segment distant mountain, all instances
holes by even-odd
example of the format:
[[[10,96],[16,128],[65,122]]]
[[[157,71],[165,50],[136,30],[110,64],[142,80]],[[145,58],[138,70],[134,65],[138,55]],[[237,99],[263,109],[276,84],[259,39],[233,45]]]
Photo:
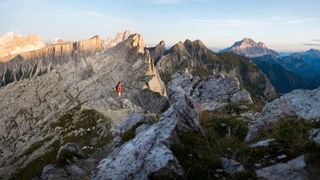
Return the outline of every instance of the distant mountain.
[[[277,52],[279,53],[281,57],[289,56],[295,53],[296,52],[286,51],[280,51],[282,52]]]
[[[75,42],[64,42],[60,39],[57,40],[55,44],[48,45],[40,49],[21,53],[8,55],[0,58],[0,87],[8,84],[12,82],[17,81],[28,78],[33,77],[39,76],[48,72],[58,66],[72,62],[82,63],[87,64],[85,60],[87,57],[95,55],[100,52],[104,51],[113,47],[127,39],[132,34],[128,31],[121,33],[117,33],[116,38],[109,38],[106,42],[98,36],[95,36],[89,39],[79,41]],[[8,39],[2,40],[2,42],[6,42],[11,38],[6,38]]]
[[[32,35],[22,36],[22,35],[11,32],[10,32],[0,37],[0,58],[1,56],[0,61],[1,62],[7,61],[7,59],[2,57],[21,53],[40,49],[46,46],[44,42],[42,41],[41,37],[36,35]]]
[[[276,57],[280,57],[280,54],[273,50],[267,48],[267,47],[264,43],[260,42],[258,42],[258,43],[253,40],[249,38],[244,38],[243,40],[236,42],[230,47],[223,50],[221,51],[224,52],[232,52],[239,55],[245,56],[251,58],[265,56],[267,55]]]
[[[74,61],[79,63],[83,61],[83,63],[87,64],[83,58],[87,57],[103,50],[103,44],[101,39],[99,36],[95,36],[89,39],[75,42],[68,42],[46,46],[46,47],[38,50],[27,52],[21,53],[17,55],[13,55],[7,56],[8,60],[7,62],[0,62],[0,87],[8,84],[12,82],[28,78],[33,77],[39,76],[50,71],[55,67]]]
[[[253,96],[261,96],[269,99],[276,96],[276,92],[268,79],[259,69],[256,65],[246,58],[229,52],[215,53],[209,49],[199,40],[191,41],[187,40],[184,42],[179,42],[172,47],[161,57],[156,66],[158,69],[161,77],[164,82],[169,82],[173,74],[178,71],[187,71],[194,75],[204,78],[214,74],[223,74],[229,77],[236,77],[239,81],[240,86],[250,91]]]
[[[255,62],[255,63],[267,76],[278,92],[285,93],[287,93],[295,89],[314,89],[318,87],[319,83],[315,81],[302,77],[292,72],[285,69],[282,65],[278,63],[278,59],[275,58],[271,56],[262,56],[264,57],[259,57],[251,59]]]
[[[128,38],[131,34],[131,32],[129,31],[123,31],[125,32],[121,32],[117,33],[115,37],[111,38],[107,38],[107,39],[104,43],[105,48],[110,48],[123,41]]]
[[[311,49],[305,52],[295,53],[289,56],[281,58],[280,63],[287,69],[301,76],[309,78],[312,78],[317,75],[320,74],[320,51],[315,49]]]
[[[222,51],[232,52],[236,54],[248,57],[265,73],[273,85],[278,91],[282,93],[286,93],[291,91],[295,89],[313,89],[319,86],[319,83],[312,79],[308,78],[302,74],[310,73],[314,75],[317,72],[309,68],[308,63],[305,59],[316,61],[315,59],[318,57],[318,52],[315,50],[311,50],[304,53],[295,53],[289,56],[280,57],[280,54],[273,50],[267,48],[265,44],[261,42],[257,43],[253,40],[248,38],[246,38],[241,41],[236,42],[230,47]]]

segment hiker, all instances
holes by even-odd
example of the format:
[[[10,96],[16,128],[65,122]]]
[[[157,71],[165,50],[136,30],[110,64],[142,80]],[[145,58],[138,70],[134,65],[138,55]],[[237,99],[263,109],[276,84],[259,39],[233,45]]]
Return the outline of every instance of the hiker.
[[[121,98],[122,96],[122,85],[120,81],[119,81],[117,85],[116,86],[116,90],[118,94],[118,97]]]

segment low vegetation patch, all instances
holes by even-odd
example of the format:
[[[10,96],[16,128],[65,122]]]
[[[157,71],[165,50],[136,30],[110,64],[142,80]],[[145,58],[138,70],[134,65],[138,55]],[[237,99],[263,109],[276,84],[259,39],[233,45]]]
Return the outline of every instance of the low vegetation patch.
[[[222,169],[219,158],[224,157],[240,160],[242,157],[246,157],[244,154],[248,152],[249,147],[242,142],[248,130],[247,125],[244,121],[239,120],[237,116],[225,116],[202,116],[201,121],[204,132],[204,137],[196,133],[190,132],[180,134],[180,142],[173,145],[172,150],[179,161],[185,169],[188,179],[218,179],[223,176],[227,176],[230,178],[242,177],[244,175],[248,178],[247,172],[233,176],[229,176],[215,170]]]
[[[123,143],[123,144],[128,141],[134,138],[135,136],[135,132],[138,127],[144,123],[138,123],[124,133],[123,134],[121,137],[121,143]]]
[[[263,129],[261,132],[260,138],[272,138],[276,139],[276,142],[281,145],[281,146],[284,150],[285,153],[293,157],[303,153],[307,153],[313,151],[315,147],[316,148],[317,148],[315,144],[309,140],[309,131],[313,128],[318,128],[320,127],[319,123],[306,123],[301,119],[294,117],[287,117],[289,118],[284,118],[279,120],[271,129]]]
[[[81,104],[71,109],[58,119],[55,123],[51,124],[51,131],[58,127],[60,128],[60,134],[56,135],[60,138],[55,138],[56,140],[49,145],[48,150],[43,154],[38,157],[20,170],[17,174],[12,177],[12,179],[30,179],[35,176],[39,176],[41,173],[43,167],[48,164],[56,164],[56,158],[59,148],[68,142],[72,142],[78,144],[80,148],[86,146],[90,146],[91,148],[84,152],[88,155],[96,151],[96,149],[102,147],[108,143],[114,138],[110,130],[111,126],[111,120],[103,116],[94,110],[90,109],[81,109]],[[47,143],[55,137],[51,137],[35,143],[26,151],[24,155],[29,155],[40,148],[44,143]],[[102,136],[98,133],[101,128],[107,128],[107,133]],[[96,142],[92,143],[95,138]]]
[[[232,179],[256,179],[254,171],[257,169],[292,159],[302,154],[309,154],[309,161],[316,162],[314,159],[320,159],[320,148],[309,140],[309,135],[308,131],[312,128],[319,128],[319,124],[306,124],[302,120],[295,118],[288,118],[282,119],[271,129],[262,131],[259,140],[272,138],[276,140],[269,147],[250,148],[250,143],[243,142],[248,130],[247,122],[242,120],[239,116],[221,112],[215,113],[205,112],[200,114],[201,125],[204,131],[204,137],[194,132],[188,132],[179,134],[179,142],[172,146],[172,150],[175,155],[185,170],[188,179],[219,179],[223,178]],[[229,175],[224,172],[220,172],[216,170],[222,168],[218,158],[223,157],[235,160],[243,164],[246,170],[239,174]],[[223,112],[233,112],[235,108],[232,106],[225,108]],[[278,156],[285,154],[287,157],[283,159],[277,159]]]

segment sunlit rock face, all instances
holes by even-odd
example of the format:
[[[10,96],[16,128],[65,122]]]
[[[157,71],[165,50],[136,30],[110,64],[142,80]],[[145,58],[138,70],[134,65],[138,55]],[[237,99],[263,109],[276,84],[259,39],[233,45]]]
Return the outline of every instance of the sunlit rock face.
[[[124,31],[126,32],[121,32],[117,33],[115,37],[111,38],[107,38],[107,39],[104,43],[104,47],[106,48],[110,48],[118,44],[118,43],[123,41],[128,38],[131,34],[131,32],[129,31]]]
[[[8,56],[17,54],[21,53],[40,49],[46,46],[44,42],[42,40],[40,36],[36,35],[30,35],[22,36],[22,35],[11,32],[10,32],[0,37],[0,62],[4,62],[10,60],[10,58],[5,58],[5,56]]]
[[[264,43],[260,42],[258,42],[258,43],[253,40],[249,38],[244,38],[243,40],[236,42],[230,47],[223,50],[223,52],[233,52],[237,54],[245,56],[251,58],[259,57],[268,55],[271,56],[276,57],[280,57],[280,55],[276,52],[272,50],[267,48],[267,47]]]
[[[77,62],[81,59],[92,55],[103,50],[103,44],[101,39],[99,36],[95,36],[89,39],[75,42],[70,42],[54,44],[35,51],[31,51],[22,53],[15,55],[6,56],[5,58],[8,58],[8,62],[0,63],[0,86],[4,86],[12,82],[28,78],[39,76],[46,73],[50,71],[54,68],[62,65],[72,61]]]

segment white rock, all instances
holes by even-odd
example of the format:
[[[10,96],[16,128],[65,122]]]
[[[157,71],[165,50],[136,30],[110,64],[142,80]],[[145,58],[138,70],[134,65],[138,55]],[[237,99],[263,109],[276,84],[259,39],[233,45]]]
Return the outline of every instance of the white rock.
[[[305,160],[305,156],[303,155],[289,161],[286,163],[281,163],[271,166],[256,170],[255,173],[256,173],[258,178],[270,180],[279,180],[286,179],[301,180],[306,179],[306,175],[305,168],[306,165]]]
[[[245,170],[244,166],[240,163],[232,159],[222,158],[220,158],[220,163],[221,161],[222,166],[224,169],[224,171],[230,174],[240,173],[244,171],[245,171]]]
[[[288,157],[284,154],[277,156],[277,159],[280,160],[287,158]]]
[[[309,139],[311,140],[318,145],[320,145],[320,128],[316,129],[311,129],[309,132],[309,136],[310,134]]]
[[[251,148],[264,147],[268,147],[271,143],[275,141],[275,139],[265,139],[267,140],[263,140],[256,143],[255,144],[251,144],[250,146]]]
[[[267,128],[271,128],[280,118],[289,116],[292,117],[297,117],[303,119],[306,123],[311,122],[315,120],[320,120],[320,88],[312,90],[295,90],[289,93],[284,95],[277,99],[269,103],[263,108],[262,112],[258,118],[249,126],[249,130],[247,135],[245,139],[247,141],[251,141],[258,135],[260,130],[264,127]]]

